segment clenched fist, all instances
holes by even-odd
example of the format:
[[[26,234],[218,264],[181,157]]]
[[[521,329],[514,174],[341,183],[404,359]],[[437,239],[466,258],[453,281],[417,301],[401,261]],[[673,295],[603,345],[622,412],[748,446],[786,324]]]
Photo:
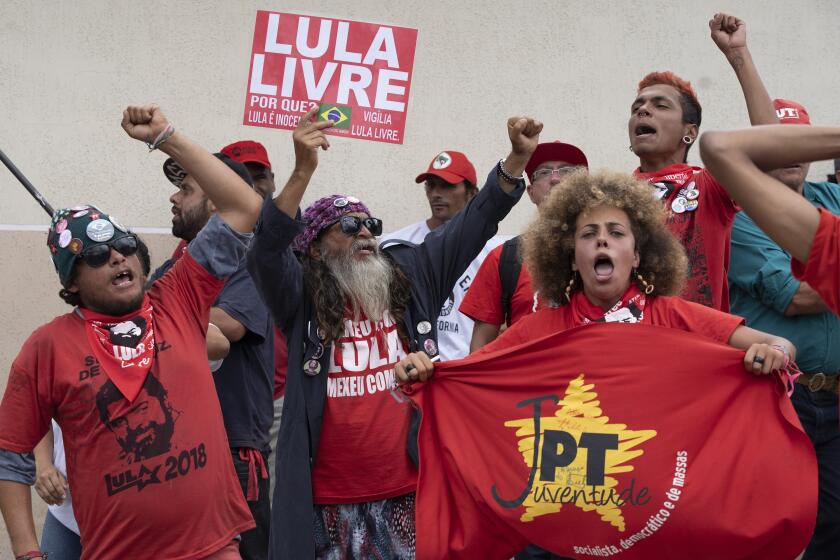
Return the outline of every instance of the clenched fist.
[[[150,144],[164,131],[169,123],[167,119],[160,109],[156,104],[146,104],[148,105],[130,106],[124,110],[121,125],[128,135],[133,138]]]

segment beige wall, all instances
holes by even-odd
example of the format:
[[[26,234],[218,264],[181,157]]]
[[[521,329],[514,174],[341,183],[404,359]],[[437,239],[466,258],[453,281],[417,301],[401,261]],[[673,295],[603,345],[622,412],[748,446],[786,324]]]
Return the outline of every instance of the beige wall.
[[[789,1],[755,0],[736,2],[612,1],[436,2],[421,10],[416,2],[288,0],[284,2],[220,1],[3,1],[0,22],[0,149],[5,151],[56,206],[92,201],[131,226],[168,227],[170,186],[160,172],[163,157],[126,138],[118,124],[125,104],[156,100],[179,128],[207,147],[217,148],[234,139],[251,138],[265,142],[281,182],[292,168],[290,132],[241,126],[256,9],[267,9],[417,27],[419,34],[404,144],[400,146],[335,138],[304,201],[341,190],[364,198],[391,230],[422,218],[428,211],[422,191],[412,179],[441,148],[466,151],[483,175],[508,149],[504,121],[512,114],[531,114],[545,121],[544,139],[562,138],[582,146],[594,166],[630,170],[636,165],[627,145],[626,121],[637,81],[650,70],[671,69],[694,82],[705,110],[703,130],[747,125],[741,94],[731,70],[709,38],[707,22],[715,9],[730,10],[747,20],[749,43],[771,94],[798,100],[807,106],[815,123],[836,124],[840,73],[837,69],[840,5],[836,0]],[[4,328],[0,343],[0,389],[14,355],[31,330],[67,308],[56,297],[58,286],[42,233],[7,230],[46,222],[46,216],[5,169],[0,169],[0,303]],[[524,228],[534,208],[526,199],[500,227],[507,234]],[[158,263],[174,245],[166,235],[147,235]],[[828,164],[813,165],[811,178],[824,179]]]

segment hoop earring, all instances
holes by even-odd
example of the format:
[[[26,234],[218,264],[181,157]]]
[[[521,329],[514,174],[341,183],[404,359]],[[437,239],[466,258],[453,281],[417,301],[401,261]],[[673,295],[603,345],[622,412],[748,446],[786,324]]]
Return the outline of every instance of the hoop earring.
[[[644,294],[650,295],[654,290],[656,286],[652,283],[648,283],[640,273],[634,268],[633,273],[643,288]]]
[[[690,136],[686,135],[682,137],[682,142],[686,144],[686,145],[690,145],[693,141],[693,140]]]
[[[577,272],[573,270],[573,274],[569,281],[568,285],[565,289],[565,296],[568,302],[570,302],[570,294],[574,289],[575,283],[575,279]]]
[[[628,148],[630,150],[628,151],[634,152],[633,147],[631,144]]]

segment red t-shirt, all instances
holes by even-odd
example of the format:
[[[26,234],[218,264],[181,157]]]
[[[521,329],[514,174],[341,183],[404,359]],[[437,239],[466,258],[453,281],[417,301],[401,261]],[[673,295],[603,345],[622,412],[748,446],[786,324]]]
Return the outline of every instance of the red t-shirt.
[[[503,245],[499,245],[490,252],[481,265],[466,295],[459,308],[462,313],[474,320],[496,325],[501,325],[505,320],[501,299],[502,293],[502,285],[500,275],[500,262]],[[527,268],[523,262],[515,290],[511,298],[511,318],[509,325],[514,323],[524,316],[534,312],[539,304],[531,287],[531,279]]]
[[[416,489],[417,472],[406,451],[408,433],[412,410],[408,402],[398,402],[390,392],[395,382],[394,366],[407,355],[403,343],[400,339],[394,319],[387,312],[384,320],[375,324],[363,317],[357,321],[345,315],[345,333],[333,347],[328,374],[327,397],[325,402],[319,447],[313,472],[314,502],[318,504],[359,503],[384,499],[410,493]]]
[[[829,308],[835,313],[840,313],[840,279],[837,274],[840,270],[840,219],[821,207],[819,225],[812,243],[807,262],[803,264],[795,259],[791,259],[791,267],[793,275],[798,279],[807,282],[820,296]]]
[[[744,323],[744,319],[721,311],[676,297],[668,296],[648,297],[642,323],[671,328],[675,328],[698,334],[719,342],[727,344],[735,328]],[[570,304],[555,308],[545,307],[526,317],[506,330],[500,337],[483,348],[478,352],[487,353],[518,345],[557,332],[563,331],[577,326]]]
[[[83,559],[146,558],[187,560],[202,558],[221,548],[240,532],[255,527],[233,468],[215,387],[207,364],[205,340],[209,309],[223,285],[187,254],[147,292],[153,308],[156,357],[139,395],[131,404],[120,394],[96,360],[86,336],[86,324],[76,312],[66,313],[38,329],[27,339],[12,366],[0,410],[0,448],[15,452],[30,452],[48,430],[54,417],[63,431],[67,476],[73,491],[73,508],[81,533]]]
[[[680,241],[684,247],[689,261],[689,275],[682,295],[685,299],[724,311],[729,311],[729,300],[727,279],[729,262],[731,229],[737,207],[726,192],[707,170],[685,164],[676,164],[652,173],[642,173],[636,168],[634,175],[651,183],[655,188],[655,195],[666,205],[668,228]],[[687,211],[686,206],[674,201],[681,197],[697,208]],[[690,199],[685,196],[685,191],[693,191]]]
[[[288,362],[288,350],[286,341],[280,329],[275,326],[274,331],[275,355],[275,366],[273,400],[277,400],[284,395]]]

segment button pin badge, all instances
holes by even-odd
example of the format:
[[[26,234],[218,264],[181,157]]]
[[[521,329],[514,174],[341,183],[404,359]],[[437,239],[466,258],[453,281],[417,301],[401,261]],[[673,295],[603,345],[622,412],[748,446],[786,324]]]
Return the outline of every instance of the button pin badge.
[[[683,213],[686,211],[685,204],[687,202],[686,198],[681,196],[676,197],[671,204],[671,208],[674,213]]]
[[[427,354],[432,357],[436,356],[438,353],[438,349],[435,341],[431,339],[427,339],[424,343],[424,349]]]
[[[422,321],[418,323],[416,328],[418,333],[422,335],[428,334],[431,330],[431,323],[428,321]]]
[[[321,366],[319,361],[315,359],[309,359],[304,365],[304,371],[307,375],[312,376],[319,374],[321,370]]]

